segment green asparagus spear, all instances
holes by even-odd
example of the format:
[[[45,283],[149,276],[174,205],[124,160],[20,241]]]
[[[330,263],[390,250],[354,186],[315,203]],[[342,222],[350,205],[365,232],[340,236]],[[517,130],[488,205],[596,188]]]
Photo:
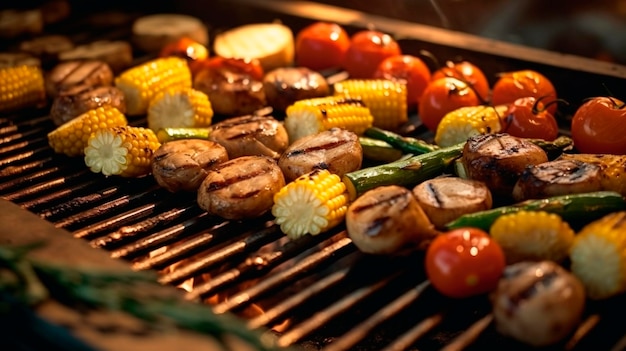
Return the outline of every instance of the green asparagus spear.
[[[420,139],[409,137],[405,137],[401,135],[375,127],[371,127],[365,131],[365,135],[372,138],[384,141],[396,148],[406,153],[417,155],[439,150],[439,146],[432,144]]]

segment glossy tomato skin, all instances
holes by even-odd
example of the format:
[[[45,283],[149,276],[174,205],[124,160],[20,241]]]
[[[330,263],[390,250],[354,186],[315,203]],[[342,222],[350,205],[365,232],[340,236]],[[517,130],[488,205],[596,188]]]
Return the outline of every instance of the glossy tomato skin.
[[[571,133],[574,145],[579,152],[586,153],[592,153],[626,155],[626,133],[624,133],[626,124],[626,110],[625,103],[618,99],[610,97],[595,97],[588,100],[579,107],[572,118],[571,127]]]
[[[547,110],[541,100],[534,97],[525,97],[517,99],[509,105],[502,119],[502,132],[518,137],[541,139],[551,141],[557,138],[559,131],[557,122],[553,115]]]
[[[540,73],[533,70],[522,70],[518,71],[502,73],[494,85],[492,91],[492,97],[491,101],[493,105],[498,105],[512,103],[518,98],[530,96],[537,98],[549,97],[552,99],[557,99],[557,93],[551,81],[545,76]],[[548,109],[552,114],[556,114],[557,105],[553,104]]]
[[[388,57],[401,55],[401,50],[399,44],[389,35],[379,31],[373,30],[363,30],[353,34],[350,41],[350,45],[346,53],[343,64],[343,68],[348,72],[351,78],[359,78],[364,79],[369,78],[373,78],[375,72],[381,62]]]
[[[339,25],[335,23],[325,22],[315,22],[299,31],[295,40],[295,60],[297,65],[318,71],[328,69],[341,67],[346,53],[350,44],[350,38],[346,31]]]
[[[503,250],[485,231],[475,228],[468,228],[455,229],[437,236],[428,247],[425,258],[425,267],[427,276],[434,288],[443,295],[454,298],[463,298],[486,293],[494,289],[502,275],[506,264]]]
[[[174,56],[185,58],[189,61],[202,60],[207,59],[209,55],[208,49],[202,44],[194,40],[187,37],[183,37],[179,39],[169,43],[164,46],[160,51],[159,56],[163,57]]]
[[[194,77],[201,71],[207,69],[229,71],[250,76],[252,79],[261,81],[264,76],[264,71],[258,59],[227,58],[225,58],[216,56],[208,59],[194,61],[190,63],[190,69]]]
[[[489,83],[487,77],[481,69],[469,61],[461,61],[457,62],[451,61],[447,61],[445,65],[432,73],[432,80],[434,80],[445,77],[454,77],[466,82],[472,86],[483,101],[487,101],[489,97]]]
[[[431,73],[429,68],[420,58],[410,55],[398,55],[386,58],[379,64],[374,74],[374,78],[380,78],[389,80],[402,82],[406,84],[407,88],[407,102],[410,107],[414,109],[431,79]]]
[[[435,132],[440,121],[447,113],[459,108],[467,106],[477,106],[482,102],[474,90],[466,83],[455,78],[451,77],[445,77],[430,82],[421,97],[418,106],[418,114],[423,124],[430,130]]]

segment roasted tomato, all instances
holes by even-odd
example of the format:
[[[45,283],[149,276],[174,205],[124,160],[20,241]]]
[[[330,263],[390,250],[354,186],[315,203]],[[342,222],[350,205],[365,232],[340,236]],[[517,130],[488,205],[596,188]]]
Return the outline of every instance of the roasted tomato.
[[[431,79],[431,73],[429,68],[420,58],[410,55],[400,55],[388,57],[379,64],[374,74],[374,78],[381,78],[390,80],[404,82],[407,86],[407,102],[411,108],[415,108],[421,96]]]
[[[257,59],[224,58],[218,56],[207,59],[194,61],[190,63],[190,67],[193,77],[202,70],[207,69],[216,69],[230,71],[237,73],[250,76],[253,80],[262,80],[264,76],[264,71],[260,63]]]
[[[626,155],[626,134],[624,133],[626,122],[626,103],[618,99],[611,97],[594,97],[583,103],[577,110],[572,118],[571,129],[571,133],[576,149],[583,153],[601,153]]]
[[[556,119],[547,109],[551,104],[558,102],[553,100],[545,104],[541,101],[546,99],[531,97],[523,97],[517,99],[509,105],[507,110],[502,119],[502,131],[516,137],[541,139],[551,141],[557,138],[558,134],[558,125]]]
[[[422,122],[428,129],[434,132],[442,118],[449,112],[461,107],[478,105],[482,102],[474,90],[466,83],[456,78],[446,77],[430,82],[422,95],[418,104],[418,112]]]
[[[513,102],[518,98],[530,96],[538,98],[549,97],[553,99],[557,99],[557,94],[553,85],[549,79],[540,73],[532,70],[523,70],[518,71],[502,73],[494,85],[492,91],[492,96],[491,101],[493,105],[507,104]],[[553,104],[548,109],[552,114],[556,114],[557,105]]]
[[[467,61],[453,62],[455,61],[447,61],[445,66],[441,67],[434,72],[431,79],[434,80],[445,77],[452,77],[457,78],[467,83],[472,86],[482,100],[487,101],[489,94],[489,83],[483,71],[471,62]]]
[[[184,58],[190,61],[201,60],[208,59],[209,55],[208,49],[204,45],[199,43],[194,40],[187,37],[183,37],[164,46],[160,52],[159,56],[164,57],[171,56],[175,56]]]
[[[399,55],[401,54],[401,50],[397,42],[390,35],[374,30],[363,30],[354,34],[351,38],[349,47],[344,58],[343,67],[349,74],[351,78],[372,78],[379,64],[388,57]]]
[[[453,298],[463,298],[486,293],[494,289],[502,275],[505,267],[505,256],[501,247],[483,230],[468,227],[451,230],[436,237],[428,247],[425,258],[425,267],[427,276],[434,288],[444,295]]]
[[[304,28],[296,34],[295,47],[295,60],[297,65],[309,68],[318,71],[326,69],[341,67],[345,55],[350,45],[350,38],[346,31],[338,24],[326,22],[316,22]]]

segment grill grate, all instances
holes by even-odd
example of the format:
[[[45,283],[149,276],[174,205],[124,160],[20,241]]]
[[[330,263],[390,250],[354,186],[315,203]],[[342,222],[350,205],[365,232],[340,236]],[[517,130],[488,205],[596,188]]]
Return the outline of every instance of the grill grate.
[[[308,236],[296,241],[287,241],[269,216],[249,221],[226,221],[208,215],[197,207],[194,194],[171,194],[158,187],[151,177],[136,179],[107,178],[87,171],[81,159],[72,159],[54,154],[47,144],[46,133],[55,128],[45,109],[35,109],[0,118],[0,195],[72,234],[75,238],[88,241],[94,248],[107,250],[113,258],[127,260],[133,269],[159,271],[159,283],[185,287],[187,299],[211,304],[216,313],[234,313],[246,318],[249,328],[267,328],[274,333],[280,346],[299,345],[304,349],[345,350],[405,350],[443,348],[450,350],[495,348],[515,350],[527,347],[498,335],[493,328],[489,302],[485,296],[456,302],[444,299],[431,289],[421,268],[422,255],[417,254],[401,257],[369,257],[359,253],[341,228],[313,237]],[[555,349],[622,349],[626,343],[626,328],[620,322],[624,304],[623,297],[590,305],[585,319],[573,336]],[[127,30],[108,32],[106,39],[128,34]],[[134,120],[130,124],[143,125],[146,120]]]

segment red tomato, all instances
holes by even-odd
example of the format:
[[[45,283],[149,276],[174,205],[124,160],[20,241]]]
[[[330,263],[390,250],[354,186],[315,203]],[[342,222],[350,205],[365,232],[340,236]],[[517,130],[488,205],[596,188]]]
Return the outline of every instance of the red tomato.
[[[496,287],[506,265],[504,252],[500,246],[483,230],[475,228],[458,228],[437,236],[428,247],[425,258],[425,267],[427,276],[434,288],[444,295],[453,298],[461,298],[473,296],[489,292]]]
[[[456,78],[446,77],[430,82],[422,95],[418,105],[418,113],[423,124],[430,130],[435,132],[440,121],[447,113],[459,108],[467,106],[477,106],[482,102],[474,90],[466,83]]]
[[[320,70],[341,67],[345,55],[350,45],[350,38],[346,31],[338,24],[325,22],[316,22],[304,28],[296,35],[295,46],[295,60],[297,65],[306,67],[315,70]]]
[[[236,73],[248,75],[255,80],[262,80],[264,76],[264,72],[260,62],[256,59],[225,58],[219,57],[218,56],[207,59],[194,61],[190,63],[190,69],[194,77],[201,71],[207,69],[219,69],[236,72]]]
[[[209,55],[208,50],[204,45],[199,43],[194,40],[187,37],[184,37],[165,45],[160,52],[159,56],[163,57],[172,56],[176,56],[188,59],[188,61],[201,60],[207,59]]]
[[[466,82],[474,88],[479,96],[485,102],[489,96],[489,83],[483,71],[475,65],[468,61],[452,62],[454,61],[447,61],[445,66],[440,68],[434,72],[431,79],[434,80],[445,77],[454,77]]]
[[[556,100],[544,105],[541,98],[529,97],[517,98],[513,103],[509,105],[502,121],[502,131],[511,135],[524,138],[536,138],[551,141],[557,138],[558,134],[558,125],[556,120],[552,114],[546,109],[552,103],[556,102]]]
[[[373,78],[374,73],[381,62],[388,57],[400,55],[401,50],[397,42],[390,35],[374,30],[363,30],[354,34],[351,38],[349,47],[344,58],[343,67],[349,74],[351,78]]]
[[[530,96],[538,98],[546,97],[557,98],[557,94],[553,85],[549,79],[543,75],[533,70],[522,70],[511,72],[503,73],[493,86],[492,93],[492,105],[498,105],[512,103],[518,98]],[[556,111],[556,104],[549,106],[549,110],[553,115]]]
[[[383,60],[378,66],[374,74],[374,78],[379,78],[402,82],[407,85],[407,102],[411,107],[415,108],[418,102],[431,79],[431,72],[427,65],[420,59],[414,56],[408,55],[398,55],[389,57]]]
[[[588,100],[578,108],[573,117],[571,125],[571,133],[576,149],[583,153],[601,153],[626,155],[626,133],[624,133],[626,124],[626,104],[618,99],[610,97],[595,97]]]

